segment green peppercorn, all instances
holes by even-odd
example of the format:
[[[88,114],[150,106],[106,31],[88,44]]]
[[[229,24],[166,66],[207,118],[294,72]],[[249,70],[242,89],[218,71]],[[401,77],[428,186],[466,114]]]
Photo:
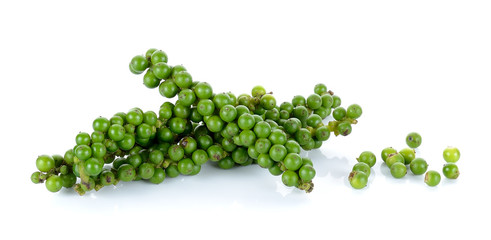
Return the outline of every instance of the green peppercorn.
[[[430,170],[426,172],[425,176],[424,181],[427,185],[432,187],[437,186],[440,182],[441,178],[440,174],[436,171],[432,170]]]
[[[456,164],[449,162],[451,163],[446,163],[443,167],[443,175],[449,179],[456,179],[459,177],[460,173],[458,168]]]
[[[351,186],[356,189],[360,189],[364,188],[367,185],[368,181],[368,176],[366,173],[358,171],[352,171],[349,175],[349,177],[348,178]]]
[[[416,148],[420,146],[422,142],[422,138],[421,135],[415,132],[410,132],[406,137],[406,141],[407,145],[411,148]]]

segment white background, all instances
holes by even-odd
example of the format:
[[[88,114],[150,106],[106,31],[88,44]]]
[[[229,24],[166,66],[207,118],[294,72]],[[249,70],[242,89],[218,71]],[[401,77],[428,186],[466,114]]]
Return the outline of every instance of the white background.
[[[199,238],[242,239],[256,237],[319,239],[427,239],[432,236],[440,239],[489,238],[490,192],[489,178],[490,114],[489,81],[491,77],[491,4],[487,1],[250,1],[80,1],[1,1],[0,6],[0,82],[2,170],[0,184],[2,191],[0,238],[63,239],[95,239],[104,236],[116,239],[173,238]],[[237,95],[249,91],[254,85],[262,85],[273,92],[279,102],[288,101],[296,94],[309,95],[316,83],[322,82],[342,98],[344,107],[356,102],[363,107],[363,115],[349,137],[332,137],[321,149],[302,154],[312,158],[317,172],[314,191],[309,194],[283,186],[280,178],[255,165],[225,171],[207,164],[197,176],[167,179],[160,186],[140,182],[124,183],[81,197],[68,189],[52,195],[43,185],[31,184],[29,177],[35,169],[35,158],[42,154],[62,154],[74,145],[75,135],[80,131],[91,131],[92,120],[99,116],[111,117],[114,113],[135,107],[156,111],[165,100],[156,89],[147,89],[142,84],[142,75],[132,75],[127,68],[130,59],[152,47],[166,51],[171,65],[183,64],[196,80],[209,82],[216,92],[231,91]],[[444,180],[435,188],[426,187],[422,177],[409,174],[401,180],[393,179],[378,155],[388,145],[400,149],[405,147],[405,135],[412,131],[422,133],[423,143],[416,153],[428,161],[431,169],[441,171],[443,164],[442,151],[447,145],[457,146],[463,155],[458,163],[462,175],[455,181]],[[374,151],[378,158],[366,189],[353,190],[346,179],[357,157],[364,150]]]

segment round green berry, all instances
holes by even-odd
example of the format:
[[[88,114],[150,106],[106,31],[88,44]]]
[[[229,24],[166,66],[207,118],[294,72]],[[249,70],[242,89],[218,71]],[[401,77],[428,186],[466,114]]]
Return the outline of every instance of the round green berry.
[[[87,182],[83,182],[83,180],[80,184],[80,185],[83,191],[87,192],[93,190],[95,187],[95,182],[93,178],[89,178]]]
[[[222,169],[230,169],[234,167],[236,163],[230,156],[228,156],[218,161],[218,167]]]
[[[152,176],[149,180],[151,183],[158,184],[162,183],[165,180],[166,174],[165,170],[161,168],[155,168]]]
[[[319,127],[323,125],[322,120],[322,118],[318,115],[314,113],[309,116],[308,116],[306,120],[306,124],[311,127],[315,128]]]
[[[179,161],[177,166],[180,173],[184,175],[190,175],[193,171],[194,166],[195,166],[193,162],[190,158],[184,158]]]
[[[316,173],[315,169],[312,166],[308,165],[303,165],[299,170],[298,172],[299,176],[302,181],[306,182],[310,181],[315,177]]]
[[[337,107],[341,106],[341,104],[342,102],[340,97],[336,95],[332,95],[333,102],[331,107],[333,108],[337,108]]]
[[[260,167],[265,168],[269,168],[273,166],[274,162],[270,157],[269,154],[265,153],[260,153],[257,159],[257,162]]]
[[[53,158],[51,156],[47,155],[40,155],[36,160],[36,166],[39,171],[43,172],[47,172],[54,168],[55,166],[55,162]]]
[[[196,97],[198,97],[200,99],[207,99],[211,98],[213,94],[213,90],[210,84],[206,82],[198,82],[195,87],[194,85],[194,90]]]
[[[235,107],[232,105],[228,104],[228,105],[223,106],[220,110],[219,114],[221,119],[226,122],[230,122],[234,121],[237,115],[237,111]]]
[[[334,119],[339,121],[345,118],[347,113],[345,108],[341,107],[337,107],[337,109],[336,107],[332,113],[332,115]]]
[[[106,186],[111,185],[115,183],[116,178],[114,174],[114,173],[109,170],[105,170],[101,173],[100,178],[100,180],[103,185]]]
[[[355,119],[359,118],[362,114],[362,107],[357,104],[353,104],[349,106],[348,107],[346,111],[346,115],[348,118]]]
[[[123,139],[126,132],[125,128],[122,125],[118,124],[114,124],[110,126],[108,130],[108,137],[114,141],[120,141]]]
[[[159,93],[163,96],[167,98],[172,98],[176,96],[179,91],[179,88],[174,81],[175,80],[169,79],[160,83],[159,88]]]
[[[220,117],[216,115],[212,115],[212,116],[208,118],[205,120],[208,130],[214,133],[220,132],[223,128],[225,123],[224,122]]]
[[[195,165],[201,165],[205,163],[209,160],[209,157],[206,151],[202,149],[196,149],[192,154],[191,158],[193,161]]]
[[[32,182],[36,184],[41,183],[41,172],[35,171],[37,172],[35,172],[31,174],[31,178],[30,178]]]
[[[343,136],[347,136],[351,133],[352,129],[351,123],[346,121],[345,121],[338,123],[337,129],[338,133]]]
[[[164,160],[164,153],[161,151],[157,149],[154,149],[153,151],[152,149],[148,155],[148,161],[156,165],[157,165],[161,164]]]
[[[322,105],[323,107],[327,109],[331,109],[331,108],[333,104],[333,97],[329,94],[323,94],[325,95],[321,95]]]
[[[91,135],[92,144],[93,143],[100,143],[104,142],[105,138],[106,137],[104,133],[98,131],[94,131]]]
[[[95,132],[96,131],[103,132],[103,133],[107,132],[110,126],[110,122],[107,118],[101,117],[99,117],[94,120],[92,125]]]
[[[62,180],[59,176],[55,175],[49,176],[45,183],[46,188],[51,192],[56,192],[60,191],[63,186],[62,184]]]
[[[178,161],[182,159],[183,158],[185,153],[183,148],[182,147],[182,146],[175,144],[174,144],[170,146],[168,150],[168,155],[170,159],[174,161]]]
[[[173,117],[175,118],[171,118],[168,123],[169,128],[173,133],[180,134],[184,132],[186,128],[187,123],[186,119],[185,119],[178,117]]]
[[[357,159],[358,162],[363,162],[367,164],[371,167],[373,167],[374,166],[376,162],[376,158],[375,154],[369,151],[365,151],[360,154],[360,155]]]
[[[314,85],[314,93],[315,93],[321,96],[328,91],[326,85],[322,83],[321,83]]]
[[[428,166],[427,162],[423,159],[421,158],[416,158],[410,162],[410,169],[413,174],[416,175],[420,175],[424,174],[427,170]]]
[[[247,162],[249,158],[248,152],[246,148],[242,147],[238,147],[232,152],[231,157],[234,162],[239,164],[243,164]]]
[[[117,142],[118,147],[122,150],[124,151],[128,151],[133,148],[136,142],[135,137],[133,134],[127,134],[129,133],[125,134],[123,139],[121,141]]]
[[[390,170],[391,175],[395,178],[401,178],[405,176],[407,172],[407,169],[405,164],[403,163],[397,162],[391,165]]]
[[[149,64],[149,63],[145,56],[140,55],[136,55],[138,56],[133,57],[131,61],[129,66],[131,71],[136,74],[140,74],[148,68]]]
[[[443,152],[443,156],[445,161],[449,163],[453,163],[457,162],[460,158],[460,152],[458,148],[454,147],[447,147]]]
[[[155,169],[154,165],[149,163],[142,163],[138,168],[138,176],[142,178],[143,179],[149,179],[154,175]]]
[[[253,128],[255,124],[255,120],[253,116],[250,114],[247,113],[243,114],[239,117],[237,122],[240,129],[247,130],[251,129]]]
[[[215,106],[212,100],[208,99],[202,99],[198,102],[197,107],[197,112],[203,116],[210,116],[214,113],[215,107]]]
[[[257,152],[260,153],[268,153],[270,148],[272,145],[271,141],[269,139],[265,138],[258,138],[255,142],[254,146]]]
[[[293,106],[294,107],[301,106],[305,106],[306,104],[306,100],[303,96],[299,95],[297,95],[293,97],[291,102]]]
[[[422,138],[421,135],[415,132],[410,132],[406,137],[406,141],[407,145],[411,148],[416,148],[420,146],[422,142]]]
[[[147,139],[151,137],[152,133],[152,127],[149,125],[145,123],[143,123],[138,126],[137,125],[136,131],[138,138],[140,138]]]
[[[129,164],[122,164],[118,169],[117,173],[118,179],[122,181],[127,182],[134,180],[136,176],[136,172],[133,166]]]
[[[275,144],[270,149],[269,154],[272,160],[276,161],[277,162],[281,161],[285,158],[288,153],[288,152],[284,146],[283,145]]]
[[[311,133],[308,129],[304,128],[300,128],[295,134],[295,139],[300,145],[304,145],[308,144],[308,143],[312,138]]]
[[[180,175],[179,170],[178,172],[178,168],[176,163],[169,165],[165,170],[166,177],[167,176],[173,178],[174,178]]]
[[[459,177],[460,173],[458,168],[456,164],[454,163],[448,163],[443,166],[443,175],[448,178],[451,179],[456,179]]]
[[[273,109],[276,105],[276,99],[272,96],[274,95],[268,94],[264,94],[260,99],[260,104],[265,110],[269,110]]]
[[[96,176],[100,174],[102,172],[104,164],[103,162],[95,158],[90,158],[84,162],[84,169],[86,173],[90,176]]]
[[[440,183],[441,179],[441,178],[440,174],[436,171],[432,170],[430,170],[426,172],[425,176],[424,181],[427,185],[432,187],[436,186]]]
[[[131,109],[126,115],[126,122],[135,126],[136,126],[140,125],[143,121],[143,113],[141,110],[134,108],[136,109]]]
[[[75,156],[79,159],[83,161],[87,160],[88,159],[92,156],[92,148],[87,145],[78,145],[75,149]]]
[[[319,126],[315,131],[315,136],[317,140],[321,141],[325,141],[329,139],[330,135],[330,131],[327,126]]]
[[[251,96],[253,97],[257,97],[259,98],[266,94],[266,91],[264,87],[259,85],[255,86],[254,86],[251,91]]]
[[[227,153],[226,153],[221,145],[217,144],[212,144],[207,150],[207,154],[209,157],[211,161],[216,162],[220,160],[225,157]]]
[[[150,59],[152,64],[154,65],[160,62],[168,63],[168,57],[166,53],[164,51],[160,50],[155,50],[151,55]]]
[[[286,168],[286,169],[294,171],[298,170],[301,167],[303,162],[302,159],[299,154],[295,153],[288,153],[283,160],[283,163]]]
[[[287,136],[285,132],[279,129],[274,129],[276,130],[272,130],[271,133],[268,138],[271,142],[273,144],[278,144],[283,145],[285,144],[287,140]]]
[[[322,100],[319,94],[314,93],[314,94],[309,95],[306,102],[308,107],[313,110],[317,109],[322,106]]]
[[[143,84],[148,88],[152,89],[158,87],[161,81],[161,79],[157,78],[154,73],[153,70],[148,70],[145,74],[143,78]]]
[[[76,135],[76,144],[79,145],[89,145],[91,141],[91,138],[89,134],[84,132],[81,132]]]
[[[74,186],[76,184],[77,178],[74,173],[68,173],[66,174],[61,174],[60,177],[62,182],[62,186],[66,188],[70,188]]]
[[[187,71],[183,71],[178,73],[174,76],[174,81],[177,86],[182,89],[186,89],[191,87],[193,80],[192,81],[192,77]]]
[[[352,171],[349,175],[348,179],[350,183],[351,186],[356,189],[361,189],[365,187],[367,185],[368,181],[368,176],[366,173],[359,171]]]
[[[264,121],[259,121],[261,122],[256,123],[254,127],[254,131],[255,135],[259,138],[268,138],[272,131],[271,127],[268,123]]]
[[[153,65],[153,72],[154,76],[158,79],[167,79],[170,77],[172,69],[171,68],[171,67],[164,62],[160,62]]]
[[[288,140],[284,145],[287,150],[288,153],[295,153],[299,154],[301,151],[301,147],[299,143],[294,140]]]
[[[298,174],[294,171],[290,170],[286,170],[282,175],[282,181],[284,184],[285,185],[290,187],[294,187],[298,186],[299,182],[299,178]]]

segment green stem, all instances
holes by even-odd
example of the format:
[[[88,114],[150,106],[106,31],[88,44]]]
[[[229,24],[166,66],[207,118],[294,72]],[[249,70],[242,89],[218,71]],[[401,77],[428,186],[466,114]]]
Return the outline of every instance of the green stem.
[[[82,188],[80,184],[76,184],[73,188],[80,196],[82,196],[86,193],[85,192]]]
[[[298,188],[305,191],[307,193],[313,192],[312,191],[314,187],[314,185],[312,181],[304,182],[303,181],[299,184]]]

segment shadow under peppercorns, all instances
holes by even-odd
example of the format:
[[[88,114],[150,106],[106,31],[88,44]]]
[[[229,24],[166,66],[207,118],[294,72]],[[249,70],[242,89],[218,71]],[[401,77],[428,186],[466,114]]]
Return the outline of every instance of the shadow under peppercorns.
[[[101,212],[109,212],[126,209],[160,209],[164,212],[170,205],[174,209],[189,209],[206,207],[211,208],[239,208],[243,207],[276,208],[289,207],[303,203],[308,203],[309,199],[305,191],[285,186],[281,181],[281,176],[274,176],[269,173],[268,169],[264,169],[255,164],[247,166],[235,167],[227,170],[221,169],[211,164],[206,164],[198,175],[192,176],[185,176],[181,175],[175,178],[166,178],[161,184],[155,185],[147,181],[121,182],[114,186],[105,187],[98,191],[92,191],[83,196],[79,196],[72,190],[63,191],[57,194],[60,198],[54,204],[60,207],[67,204],[72,205],[68,202],[61,202],[67,198],[75,199],[76,205],[63,207],[70,208],[86,209],[92,211],[95,205],[99,206]]]
[[[307,153],[307,157],[308,157],[313,161],[314,167],[316,170],[316,176],[324,177],[329,174],[335,178],[347,177],[351,169],[349,165],[348,159],[344,157],[336,157],[338,156],[329,157],[320,150],[312,150]],[[315,182],[315,177],[314,180]]]

